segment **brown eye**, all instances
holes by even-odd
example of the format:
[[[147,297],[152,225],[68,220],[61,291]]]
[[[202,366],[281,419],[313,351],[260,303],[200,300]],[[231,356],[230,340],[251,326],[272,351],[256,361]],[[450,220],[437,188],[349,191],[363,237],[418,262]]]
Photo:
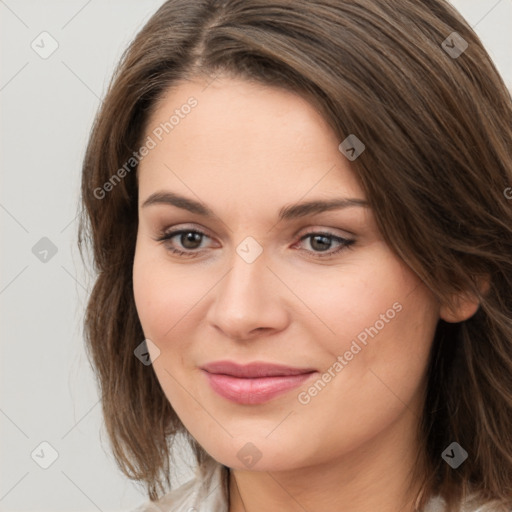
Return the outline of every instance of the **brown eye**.
[[[179,240],[183,247],[187,249],[196,249],[199,247],[196,245],[199,241],[199,246],[202,239],[202,235],[197,232],[190,231],[186,232],[182,232],[180,235]]]
[[[315,257],[327,257],[338,253],[353,244],[356,240],[343,238],[328,232],[316,232],[312,233],[309,233],[301,237],[300,242],[306,239],[310,239],[310,245],[314,251],[307,251],[314,253]],[[332,245],[333,241],[339,244],[338,248],[332,251],[328,251]]]
[[[204,237],[209,238],[206,234],[200,231],[189,229],[182,229],[163,233],[156,241],[164,242],[170,252],[187,257],[194,257],[200,254],[201,251],[197,251],[199,248]],[[174,238],[178,240],[180,245],[184,250],[175,247],[173,242],[171,243]]]

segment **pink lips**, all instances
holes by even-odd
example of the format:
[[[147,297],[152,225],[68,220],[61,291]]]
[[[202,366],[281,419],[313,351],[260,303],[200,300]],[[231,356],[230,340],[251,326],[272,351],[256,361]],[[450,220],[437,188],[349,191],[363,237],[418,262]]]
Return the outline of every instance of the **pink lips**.
[[[254,362],[247,365],[241,365],[228,361],[218,361],[201,367],[207,377],[211,388],[220,395],[238,404],[262,404],[283,393],[297,387],[314,374],[316,370],[309,368],[296,368],[261,362]]]

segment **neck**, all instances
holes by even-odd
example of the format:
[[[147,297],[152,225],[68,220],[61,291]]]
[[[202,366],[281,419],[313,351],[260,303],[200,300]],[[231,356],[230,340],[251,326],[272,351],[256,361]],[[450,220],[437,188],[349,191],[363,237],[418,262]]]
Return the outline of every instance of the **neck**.
[[[379,510],[379,512],[415,512],[415,499],[418,492],[420,483],[411,480],[419,445],[416,427],[418,418],[410,409],[406,409],[400,418],[386,429],[354,450],[319,465],[293,468],[289,470],[273,472],[269,471],[261,472],[235,469],[230,471],[229,480],[230,512],[255,512],[263,510],[279,510],[283,512],[312,512],[330,510],[343,510],[343,512],[366,512],[370,510]]]

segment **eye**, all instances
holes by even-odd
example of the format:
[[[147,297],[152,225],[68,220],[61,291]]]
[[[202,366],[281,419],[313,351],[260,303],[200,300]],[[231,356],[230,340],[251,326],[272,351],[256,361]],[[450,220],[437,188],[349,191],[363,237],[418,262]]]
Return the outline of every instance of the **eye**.
[[[354,244],[356,240],[344,238],[329,232],[311,232],[301,237],[300,239],[301,243],[303,240],[310,239],[309,243],[312,248],[320,250],[322,252],[313,251],[315,257],[319,257],[319,258],[332,256],[340,252]],[[334,250],[328,251],[332,245],[333,241],[340,245]]]
[[[198,250],[204,238],[211,238],[202,231],[191,229],[181,229],[179,230],[173,230],[161,233],[157,241],[163,242],[167,249],[172,253],[182,257],[191,258],[199,256],[204,250]],[[332,256],[351,246],[356,241],[353,239],[347,239],[328,232],[312,232],[301,236],[299,243],[310,238],[310,245],[314,250],[300,249],[309,253],[313,253],[313,257],[319,258]],[[181,247],[186,250],[175,247],[174,243],[170,243],[176,237]],[[334,250],[329,250],[333,243],[337,243],[338,247]]]
[[[181,229],[162,233],[157,241],[165,243],[169,251],[180,256],[191,258],[199,255],[203,251],[195,252],[188,252],[198,249],[203,237],[209,238],[206,234],[200,231],[191,229]],[[179,236],[178,239],[180,243],[186,250],[182,250],[175,247],[169,242],[174,238]]]

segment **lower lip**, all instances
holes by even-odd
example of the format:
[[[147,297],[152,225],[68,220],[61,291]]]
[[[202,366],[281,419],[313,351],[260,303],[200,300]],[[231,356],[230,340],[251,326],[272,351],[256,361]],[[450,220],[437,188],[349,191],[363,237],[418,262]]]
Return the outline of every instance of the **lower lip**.
[[[210,385],[214,391],[223,397],[238,404],[259,404],[267,402],[273,398],[299,386],[317,372],[288,376],[280,376],[256,378],[239,378],[227,375],[210,373],[203,370],[207,377]]]

